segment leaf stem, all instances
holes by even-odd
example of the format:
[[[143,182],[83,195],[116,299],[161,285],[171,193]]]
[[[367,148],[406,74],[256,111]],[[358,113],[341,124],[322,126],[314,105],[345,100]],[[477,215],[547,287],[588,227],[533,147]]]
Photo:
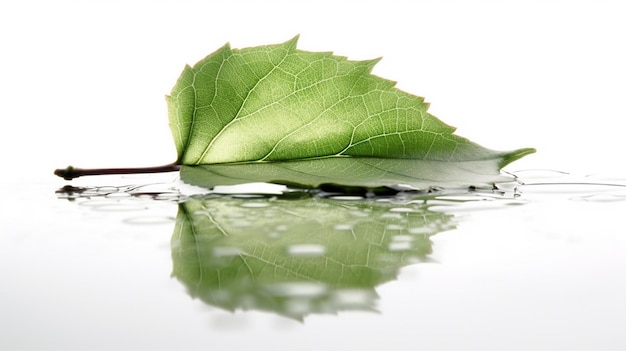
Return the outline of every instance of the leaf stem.
[[[55,169],[54,174],[67,180],[71,180],[80,176],[95,175],[104,175],[125,174],[148,173],[173,172],[180,170],[180,165],[174,163],[152,167],[124,168],[99,168],[89,169],[75,168],[71,165],[64,169]]]

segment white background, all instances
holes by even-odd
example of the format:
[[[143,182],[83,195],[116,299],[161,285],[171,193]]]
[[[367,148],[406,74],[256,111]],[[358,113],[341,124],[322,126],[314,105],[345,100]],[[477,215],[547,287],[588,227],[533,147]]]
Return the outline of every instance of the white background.
[[[188,297],[179,284],[168,277],[171,267],[169,241],[171,225],[130,227],[117,218],[125,213],[102,213],[54,199],[52,191],[66,183],[52,175],[53,169],[71,164],[82,167],[147,166],[172,162],[176,156],[168,125],[165,99],[185,64],[193,64],[228,41],[235,48],[283,42],[300,33],[299,48],[312,51],[332,51],[356,60],[384,56],[373,73],[397,81],[399,88],[426,98],[433,114],[459,129],[457,133],[494,150],[536,147],[538,152],[509,166],[511,171],[538,168],[621,177],[625,174],[623,120],[626,115],[626,12],[619,1],[281,1],[4,1],[0,3],[0,146],[3,164],[0,177],[7,198],[0,202],[0,233],[0,275],[5,280],[0,289],[0,344],[68,349],[129,347],[157,349],[228,349],[285,347],[303,349],[352,349],[601,350],[622,349],[626,285],[624,281],[623,191],[617,196],[595,197],[601,201],[570,201],[571,193],[543,194],[530,186],[523,197],[530,204],[506,210],[460,214],[460,229],[434,236],[434,263],[408,267],[399,280],[380,287],[382,314],[348,313],[327,318],[314,316],[302,325],[255,313],[221,314]],[[168,204],[166,215],[173,216],[175,204]]]
[[[398,82],[399,88],[424,97],[431,103],[431,113],[458,129],[457,133],[490,148],[504,150],[534,146],[538,153],[512,165],[510,169],[544,168],[585,173],[604,173],[621,169],[621,156],[625,145],[621,125],[626,113],[626,52],[626,12],[619,1],[225,1],[64,1],[4,1],[0,6],[0,94],[2,101],[1,149],[5,166],[14,170],[31,165],[44,173],[69,164],[85,167],[138,166],[170,163],[176,156],[168,125],[164,96],[170,91],[185,64],[193,64],[228,41],[235,48],[283,42],[300,33],[299,48],[314,51],[332,51],[356,60],[383,56],[373,73]]]

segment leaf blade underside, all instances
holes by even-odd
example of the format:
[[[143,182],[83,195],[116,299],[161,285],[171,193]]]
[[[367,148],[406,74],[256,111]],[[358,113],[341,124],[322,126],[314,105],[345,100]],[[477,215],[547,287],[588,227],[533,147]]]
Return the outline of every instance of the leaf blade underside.
[[[220,185],[233,185],[256,182],[275,183],[307,188],[317,188],[325,184],[332,184],[370,188],[403,185],[418,189],[426,189],[439,186],[462,188],[473,186],[488,186],[513,180],[510,176],[500,174],[498,164],[491,159],[460,162],[447,162],[424,160],[371,158],[325,158],[276,162],[256,162],[233,164],[222,164],[191,166],[182,166],[181,177],[186,183],[211,189]]]

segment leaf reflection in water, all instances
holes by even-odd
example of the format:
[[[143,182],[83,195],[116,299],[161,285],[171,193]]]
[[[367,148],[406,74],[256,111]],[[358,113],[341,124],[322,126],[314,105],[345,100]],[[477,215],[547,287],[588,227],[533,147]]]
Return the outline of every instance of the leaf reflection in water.
[[[431,252],[431,235],[454,228],[451,215],[430,211],[424,199],[398,203],[389,199],[362,199],[358,200],[306,197],[291,199],[280,196],[251,198],[239,198],[235,196],[209,195],[191,198],[180,204],[172,241],[173,275],[187,287],[189,294],[211,305],[231,311],[240,310],[259,310],[272,312],[299,320],[312,313],[336,313],[343,310],[376,310],[376,286],[396,278],[400,267],[424,260]]]

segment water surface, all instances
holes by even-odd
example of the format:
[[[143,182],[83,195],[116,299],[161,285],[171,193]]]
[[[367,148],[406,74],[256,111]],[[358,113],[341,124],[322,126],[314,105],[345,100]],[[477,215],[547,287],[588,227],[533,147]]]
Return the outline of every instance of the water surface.
[[[623,177],[579,176],[551,171],[526,171],[517,173],[523,183],[501,184],[500,190],[441,192],[370,198],[292,193],[281,195],[282,187],[263,188],[268,195],[217,195],[182,184],[172,175],[86,178],[55,194],[67,183],[53,178],[24,187],[6,181],[0,252],[3,281],[0,326],[0,349],[240,349],[244,348],[353,349],[377,350],[382,348],[439,350],[456,349],[536,349],[601,350],[626,348],[621,323],[626,315],[626,292],[623,217],[626,199]]]

